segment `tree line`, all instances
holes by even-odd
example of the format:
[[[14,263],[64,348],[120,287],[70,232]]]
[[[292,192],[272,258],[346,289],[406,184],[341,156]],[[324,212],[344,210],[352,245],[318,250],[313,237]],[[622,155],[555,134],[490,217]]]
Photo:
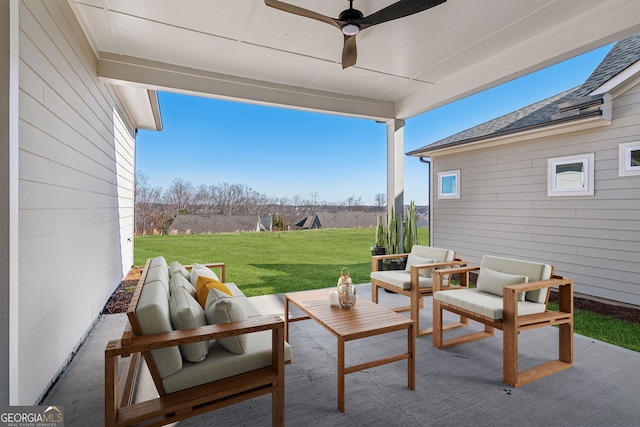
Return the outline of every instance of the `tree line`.
[[[176,177],[168,188],[152,187],[147,176],[143,172],[137,171],[135,183],[135,234],[163,234],[167,232],[172,222],[178,214],[214,215],[272,215],[274,227],[286,230],[298,220],[319,210],[378,209],[386,205],[386,196],[381,193],[375,195],[374,206],[364,206],[361,197],[352,196],[339,203],[323,202],[317,193],[311,194],[309,199],[304,199],[300,196],[273,198],[257,192],[245,185],[224,183],[218,184],[202,184],[195,186],[190,182]]]

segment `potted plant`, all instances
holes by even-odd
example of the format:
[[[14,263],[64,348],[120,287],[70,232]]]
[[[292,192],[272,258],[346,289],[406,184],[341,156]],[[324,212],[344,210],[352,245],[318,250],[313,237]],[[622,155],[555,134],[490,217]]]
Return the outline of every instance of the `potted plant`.
[[[378,215],[377,219],[376,234],[375,244],[371,247],[371,255],[386,255],[386,249],[387,231],[386,224],[381,215]]]
[[[388,217],[387,233],[386,248],[386,255],[399,254],[400,242],[400,236],[399,229],[402,224],[400,215],[396,214],[393,206],[392,205]],[[400,270],[405,269],[406,259],[402,258],[391,258],[383,260],[382,270]]]

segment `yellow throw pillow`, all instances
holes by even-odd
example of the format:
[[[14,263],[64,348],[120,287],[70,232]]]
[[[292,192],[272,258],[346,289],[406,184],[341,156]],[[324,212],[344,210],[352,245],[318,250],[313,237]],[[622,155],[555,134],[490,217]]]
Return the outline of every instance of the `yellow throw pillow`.
[[[196,287],[196,298],[199,304],[204,308],[210,289],[216,289],[232,297],[233,295],[231,290],[223,283],[215,279],[200,276],[197,280]]]

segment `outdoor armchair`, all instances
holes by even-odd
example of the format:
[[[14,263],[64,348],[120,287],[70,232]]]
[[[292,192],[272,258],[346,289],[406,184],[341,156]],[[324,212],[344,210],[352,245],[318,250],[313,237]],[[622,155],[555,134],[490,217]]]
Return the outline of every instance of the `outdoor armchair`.
[[[511,387],[520,386],[568,368],[573,365],[573,280],[553,274],[554,267],[547,264],[484,255],[480,266],[469,266],[433,271],[433,345],[440,349],[493,336],[495,327],[503,331],[503,381]],[[518,363],[518,341],[520,332],[530,329],[558,325],[559,345],[559,354],[558,359],[519,372]],[[443,335],[443,311],[448,311],[484,324],[484,330],[444,340]],[[478,271],[477,287],[473,289],[445,290],[443,277],[452,274],[468,275],[472,271]],[[552,311],[547,308],[551,288],[558,288],[558,311]]]
[[[423,297],[432,295],[433,291],[432,272],[440,269],[467,265],[465,261],[457,258],[453,250],[430,247],[419,245],[414,245],[410,253],[372,256],[371,273],[372,301],[377,303],[379,287],[408,297],[411,305],[395,308],[394,311],[410,311],[410,318],[416,322],[414,330],[417,336],[426,335],[432,332],[432,327],[420,329],[419,322],[419,309],[423,307]],[[394,258],[406,259],[406,267],[402,270],[379,270],[379,261]],[[468,288],[467,282],[462,282],[458,285],[450,283],[448,274],[441,277],[441,289]],[[462,316],[459,322],[446,325],[447,329],[463,326],[468,322]],[[468,277],[463,276],[463,280]]]

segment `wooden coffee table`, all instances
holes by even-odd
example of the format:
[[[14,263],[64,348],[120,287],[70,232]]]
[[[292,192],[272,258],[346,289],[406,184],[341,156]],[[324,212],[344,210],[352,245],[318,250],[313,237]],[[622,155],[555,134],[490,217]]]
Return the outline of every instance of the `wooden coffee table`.
[[[285,339],[289,342],[289,323],[297,320],[313,319],[338,338],[338,370],[337,374],[338,390],[338,408],[340,412],[345,412],[345,378],[347,374],[378,366],[403,360],[408,360],[408,386],[411,390],[415,390],[415,348],[414,321],[406,317],[364,298],[358,298],[355,306],[351,309],[344,309],[330,305],[328,301],[329,288],[285,294]],[[362,338],[397,331],[407,329],[407,352],[393,356],[375,360],[353,366],[345,367],[345,342]],[[307,316],[289,319],[289,303],[304,312]]]

